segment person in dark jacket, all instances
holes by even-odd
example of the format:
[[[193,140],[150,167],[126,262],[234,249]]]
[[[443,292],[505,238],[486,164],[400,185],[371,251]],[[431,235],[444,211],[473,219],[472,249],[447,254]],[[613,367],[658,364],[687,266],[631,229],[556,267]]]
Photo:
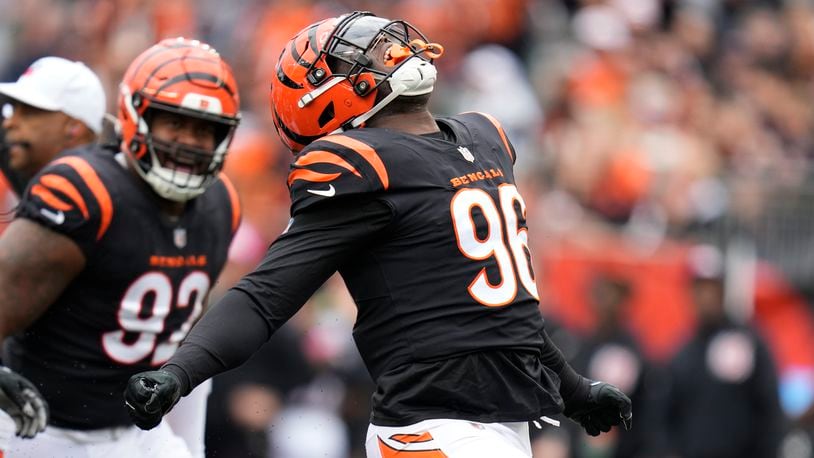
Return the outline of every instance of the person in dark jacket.
[[[636,428],[629,430],[618,430],[599,440],[595,440],[584,434],[575,434],[573,447],[577,457],[595,457],[599,452],[603,456],[622,458],[642,456],[652,456],[652,441],[657,437],[654,430],[659,423],[653,420],[655,413],[655,399],[658,389],[662,384],[658,379],[661,375],[646,358],[636,338],[627,327],[628,308],[635,293],[629,279],[620,274],[608,272],[598,272],[589,282],[589,294],[590,304],[597,319],[597,325],[594,331],[585,339],[573,361],[575,369],[593,379],[607,379],[629,396],[636,408],[639,419]]]
[[[780,408],[776,370],[771,354],[761,336],[749,325],[735,322],[729,315],[725,306],[725,282],[723,258],[720,251],[709,245],[692,248],[690,255],[691,290],[697,318],[697,331],[670,362],[670,384],[666,413],[667,437],[672,454],[685,458],[776,457],[785,419]]]

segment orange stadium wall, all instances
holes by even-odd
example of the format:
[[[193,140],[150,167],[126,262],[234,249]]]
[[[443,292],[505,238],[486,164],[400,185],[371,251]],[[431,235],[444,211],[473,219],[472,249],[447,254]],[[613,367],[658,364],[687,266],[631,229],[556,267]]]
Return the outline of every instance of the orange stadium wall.
[[[688,274],[685,263],[688,246],[673,245],[661,248],[656,254],[643,257],[621,243],[613,243],[600,249],[571,246],[562,246],[542,252],[537,261],[544,313],[555,318],[568,328],[582,335],[590,333],[596,325],[596,319],[589,305],[589,283],[596,273],[609,273],[630,280],[632,293],[626,315],[629,329],[639,340],[647,356],[656,362],[666,362],[692,333],[695,319],[688,287]],[[810,306],[783,278],[777,270],[765,264],[758,264],[755,290],[754,324],[767,340],[776,360],[780,372],[796,367],[814,367],[814,315]]]

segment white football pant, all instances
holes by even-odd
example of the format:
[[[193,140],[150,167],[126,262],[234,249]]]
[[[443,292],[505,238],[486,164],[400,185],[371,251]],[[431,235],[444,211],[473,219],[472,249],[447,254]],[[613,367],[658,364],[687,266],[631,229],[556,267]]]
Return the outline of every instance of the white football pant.
[[[49,426],[33,439],[24,439],[14,436],[4,458],[27,457],[98,458],[193,458],[184,440],[174,434],[165,421],[150,431],[142,430],[135,426],[111,428],[87,431],[71,430]]]
[[[387,427],[370,425],[367,433],[366,444],[366,458],[387,458],[404,456],[401,452],[423,452],[420,456],[427,458],[528,458],[532,456],[527,422],[495,423],[480,423],[463,420],[445,419],[433,419],[402,427]]]
[[[199,385],[188,395],[180,399],[171,411],[165,416],[165,420],[172,429],[174,433],[185,441],[191,453],[193,458],[205,458],[205,448],[204,444],[205,434],[207,401],[212,389],[212,380],[210,379]]]

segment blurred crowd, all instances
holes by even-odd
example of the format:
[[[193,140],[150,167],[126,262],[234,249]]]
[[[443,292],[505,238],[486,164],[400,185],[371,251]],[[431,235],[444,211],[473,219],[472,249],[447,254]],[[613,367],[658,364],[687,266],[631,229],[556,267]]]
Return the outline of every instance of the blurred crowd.
[[[535,430],[535,456],[814,456],[814,167],[814,0],[396,0],[390,1],[234,0],[0,0],[0,81],[12,81],[37,57],[53,55],[84,61],[101,76],[109,95],[109,112],[116,113],[116,83],[134,56],[161,38],[180,35],[207,40],[232,64],[241,88],[243,120],[226,165],[244,204],[244,218],[215,298],[260,260],[266,247],[286,226],[289,202],[285,182],[290,156],[270,126],[267,87],[282,45],[301,28],[317,20],[357,9],[408,20],[447,50],[436,63],[441,74],[432,102],[436,114],[484,110],[500,120],[517,149],[519,186],[526,199],[542,308],[561,346],[580,369],[626,389],[635,402],[634,433],[589,441],[568,427]],[[350,339],[355,310],[340,278],[331,279],[287,327],[245,366],[217,378],[209,409],[208,454],[214,457],[361,457],[371,385]],[[766,436],[765,442],[718,443],[726,436]],[[13,197],[6,197],[5,209],[13,209]]]

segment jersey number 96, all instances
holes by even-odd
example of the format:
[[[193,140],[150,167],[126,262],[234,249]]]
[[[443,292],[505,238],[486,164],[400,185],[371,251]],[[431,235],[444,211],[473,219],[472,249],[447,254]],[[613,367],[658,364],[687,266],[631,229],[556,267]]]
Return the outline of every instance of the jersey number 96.
[[[526,205],[516,187],[510,184],[503,184],[498,187],[498,203],[485,190],[474,188],[466,188],[458,191],[451,201],[450,207],[453,224],[460,252],[468,258],[479,261],[494,258],[500,275],[500,281],[496,284],[490,283],[485,266],[468,286],[468,293],[478,302],[486,306],[495,307],[507,305],[515,299],[518,291],[518,283],[535,298],[539,298],[530,263],[527,228],[520,227],[515,205],[519,206],[520,213],[525,219]],[[485,237],[480,238],[473,216],[474,209],[479,210],[487,224]]]

